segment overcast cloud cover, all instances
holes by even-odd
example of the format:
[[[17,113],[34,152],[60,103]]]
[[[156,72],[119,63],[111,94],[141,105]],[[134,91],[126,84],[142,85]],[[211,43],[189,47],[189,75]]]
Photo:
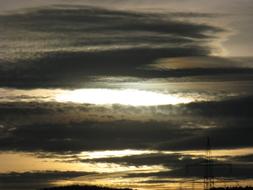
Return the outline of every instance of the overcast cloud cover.
[[[118,0],[80,0],[76,1],[60,0],[49,1],[35,0],[0,0],[0,109],[0,161],[10,165],[8,171],[4,165],[0,166],[0,188],[9,189],[35,189],[55,185],[61,182],[86,183],[94,182],[101,183],[120,179],[125,188],[127,184],[134,188],[141,187],[148,188],[153,184],[157,187],[167,188],[176,183],[176,178],[201,178],[204,169],[200,167],[185,175],[185,165],[204,162],[206,158],[197,153],[205,151],[207,135],[211,140],[213,153],[216,159],[215,163],[233,165],[233,174],[222,167],[215,170],[215,176],[231,178],[252,183],[253,162],[252,157],[253,80],[252,57],[252,0],[217,0],[211,1],[201,0],[155,0],[128,1]],[[170,95],[190,98],[194,100],[184,104],[146,106],[116,105],[102,105],[60,102],[55,99],[56,93],[80,88],[135,89],[147,90]],[[39,170],[37,164],[32,170],[25,160],[21,167],[14,169],[16,154],[21,162],[27,158],[36,163],[44,163]],[[66,167],[48,170],[45,163],[52,164],[52,168],[64,163]],[[121,156],[112,151],[128,152]]]

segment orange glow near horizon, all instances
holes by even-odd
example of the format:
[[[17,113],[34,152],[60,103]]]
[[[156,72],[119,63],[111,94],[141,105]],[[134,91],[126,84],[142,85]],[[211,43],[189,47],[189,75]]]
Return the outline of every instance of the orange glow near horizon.
[[[71,185],[75,184],[86,185],[100,185],[114,187],[127,187],[141,190],[158,189],[163,190],[168,189],[175,190],[181,187],[189,189],[192,187],[192,182],[187,182],[187,180],[183,178],[181,179],[173,178],[173,182],[169,182],[171,179],[165,176],[160,178],[152,177],[128,177],[128,174],[149,173],[163,172],[170,171],[170,169],[161,165],[149,165],[136,166],[107,163],[92,162],[92,159],[122,157],[126,156],[148,154],[156,153],[167,154],[179,153],[184,155],[203,156],[203,151],[163,151],[137,150],[126,149],[124,150],[90,151],[85,151],[75,155],[77,158],[84,159],[88,159],[84,162],[74,161],[69,160],[68,154],[64,159],[64,155],[60,156],[44,158],[42,157],[37,157],[36,154],[20,152],[0,152],[0,158],[5,164],[0,165],[0,169],[1,173],[15,172],[52,171],[71,171],[96,172],[96,173],[68,179],[64,180],[57,180],[49,182],[52,185]],[[219,150],[213,150],[213,156],[231,155],[229,156],[238,155],[246,155],[251,153],[253,148],[241,148],[243,149]],[[202,179],[198,179],[194,185],[195,189],[203,189]],[[239,180],[240,185],[244,186],[253,184],[253,180]],[[238,185],[233,182],[226,182],[227,186]],[[169,181],[165,183],[160,183],[159,180]],[[144,183],[150,180],[154,182],[150,183]],[[217,181],[215,185],[219,186],[219,181]],[[87,161],[91,159],[91,162]]]

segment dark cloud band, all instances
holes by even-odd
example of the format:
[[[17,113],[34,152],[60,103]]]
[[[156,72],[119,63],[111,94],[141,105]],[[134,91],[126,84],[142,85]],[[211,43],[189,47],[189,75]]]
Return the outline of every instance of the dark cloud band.
[[[4,40],[1,45],[4,50],[1,54],[0,69],[0,86],[21,87],[38,87],[75,86],[86,81],[88,76],[131,76],[151,78],[156,77],[174,77],[188,75],[200,75],[206,71],[170,71],[170,72],[150,70],[146,70],[145,66],[153,63],[162,58],[166,58],[192,56],[208,56],[212,51],[212,47],[208,45],[208,42],[216,40],[218,33],[224,32],[223,29],[209,25],[177,20],[175,14],[165,16],[164,14],[128,12],[129,11],[120,11],[91,7],[74,7],[54,6],[50,8],[44,8],[28,11],[22,14],[4,15],[0,16],[1,24],[4,29],[3,31]],[[209,73],[217,73],[217,71],[213,71]]]

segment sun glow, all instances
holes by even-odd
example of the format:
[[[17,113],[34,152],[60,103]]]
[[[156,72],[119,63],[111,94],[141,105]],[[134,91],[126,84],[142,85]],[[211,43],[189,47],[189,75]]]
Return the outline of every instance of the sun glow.
[[[155,92],[139,90],[129,89],[122,89],[124,90],[118,89],[79,89],[73,90],[66,91],[57,95],[55,99],[59,102],[65,102],[82,103],[102,105],[107,104],[117,104],[137,106],[145,106],[166,105],[173,105],[183,103],[188,103],[194,101],[190,98],[180,97],[176,95],[166,94]]]
[[[105,158],[122,157],[126,156],[130,156],[146,154],[157,153],[157,151],[145,150],[135,150],[127,149],[125,150],[114,150],[96,151],[92,151],[82,152],[78,155],[76,155],[80,158],[85,159],[90,159]]]

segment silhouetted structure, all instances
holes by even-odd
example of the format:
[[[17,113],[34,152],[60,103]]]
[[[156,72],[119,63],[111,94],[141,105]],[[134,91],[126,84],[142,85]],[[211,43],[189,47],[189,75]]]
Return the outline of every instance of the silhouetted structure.
[[[234,187],[222,187],[212,188],[209,190],[253,190],[253,187],[249,186],[243,187],[238,186]]]
[[[211,148],[211,144],[210,139],[211,138],[207,137],[206,151],[205,160],[206,161],[194,164],[190,164],[186,165],[186,173],[188,170],[188,168],[192,167],[196,167],[203,166],[204,168],[204,174],[203,179],[204,190],[207,190],[214,189],[215,182],[215,178],[213,172],[213,168],[216,167],[229,167],[231,173],[231,168],[232,168],[231,164],[228,164],[214,163],[214,161],[212,157]]]
[[[206,154],[206,164],[205,168],[204,183],[204,189],[207,190],[208,190],[214,187],[214,181],[213,168],[214,164],[212,159],[211,150],[210,138],[208,137],[207,137]]]

